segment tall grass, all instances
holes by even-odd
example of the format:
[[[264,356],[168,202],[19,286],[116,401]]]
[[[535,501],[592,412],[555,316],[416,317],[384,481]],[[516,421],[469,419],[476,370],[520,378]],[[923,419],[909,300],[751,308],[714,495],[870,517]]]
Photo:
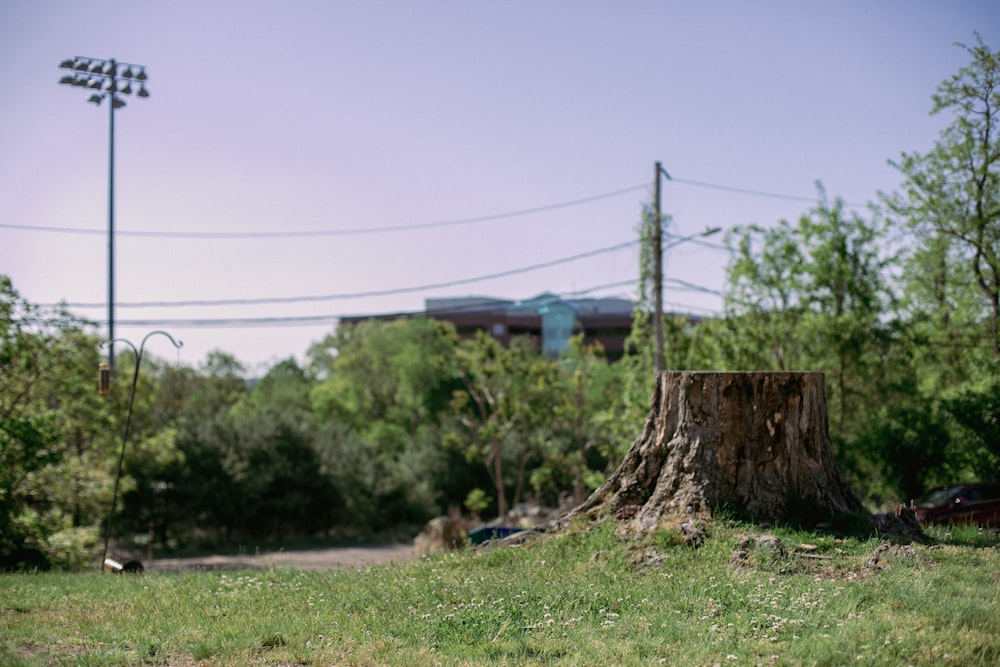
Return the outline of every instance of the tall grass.
[[[770,665],[1000,665],[1000,537],[980,529],[936,530],[934,546],[890,547],[876,564],[868,565],[878,542],[778,530],[788,554],[758,547],[737,564],[731,563],[733,549],[755,530],[746,525],[722,522],[711,525],[704,547],[693,551],[668,531],[640,540],[620,540],[612,526],[582,527],[516,547],[453,553],[411,563],[382,565],[356,572],[275,570],[124,576],[54,573],[0,576],[0,664],[9,665]]]

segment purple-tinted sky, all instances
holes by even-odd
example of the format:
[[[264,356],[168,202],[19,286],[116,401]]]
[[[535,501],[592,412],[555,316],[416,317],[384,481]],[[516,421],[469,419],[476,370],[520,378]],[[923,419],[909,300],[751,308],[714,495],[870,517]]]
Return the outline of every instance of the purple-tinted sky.
[[[95,304],[73,310],[104,324],[107,293],[108,110],[87,103],[88,91],[58,84],[62,59],[88,55],[146,65],[150,95],[116,112],[117,335],[138,341],[151,329],[165,329],[186,342],[180,361],[198,365],[213,348],[231,352],[251,367],[302,354],[344,315],[420,310],[426,298],[476,294],[523,300],[541,293],[634,296],[638,251],[633,245],[532,271],[514,271],[632,242],[657,159],[676,178],[664,186],[663,205],[675,234],[796,218],[810,207],[808,202],[743,194],[696,183],[812,198],[819,179],[831,195],[864,205],[899,182],[887,159],[930,146],[946,119],[927,115],[935,87],[969,60],[954,41],[972,42],[976,30],[993,49],[1000,48],[1000,4],[993,1],[737,2],[429,2],[252,1],[88,2],[0,0],[0,60],[6,63],[0,102],[0,270],[31,303]],[[686,243],[668,251],[666,277],[720,290],[728,255],[719,250]],[[719,297],[667,284],[670,309],[717,313]],[[248,325],[243,319],[329,316],[321,324]],[[249,233],[325,232],[320,235],[239,238]],[[169,344],[150,340],[150,353],[174,360]],[[225,305],[237,299],[279,299],[274,303]],[[501,273],[506,277],[416,290]],[[236,320],[223,327],[191,321]],[[23,227],[87,230],[84,234]],[[129,234],[175,232],[179,237]]]

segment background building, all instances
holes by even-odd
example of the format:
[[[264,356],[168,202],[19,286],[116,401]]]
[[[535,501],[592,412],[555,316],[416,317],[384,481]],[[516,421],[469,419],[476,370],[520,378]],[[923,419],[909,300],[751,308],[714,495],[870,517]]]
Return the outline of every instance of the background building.
[[[623,355],[626,341],[632,326],[634,304],[631,300],[618,298],[580,299],[565,299],[547,292],[525,301],[516,301],[486,297],[470,297],[426,299],[424,312],[391,314],[341,318],[341,324],[349,324],[370,319],[383,320],[423,316],[452,323],[461,337],[472,337],[479,331],[487,332],[506,346],[513,337],[525,336],[537,341],[538,347],[553,356],[560,356],[573,336],[583,333],[585,344],[601,343],[609,359],[615,360]]]

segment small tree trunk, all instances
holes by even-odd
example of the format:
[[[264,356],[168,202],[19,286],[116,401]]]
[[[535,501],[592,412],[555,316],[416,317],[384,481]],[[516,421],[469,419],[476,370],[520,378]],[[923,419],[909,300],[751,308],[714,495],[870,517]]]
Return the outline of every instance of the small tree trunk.
[[[727,507],[759,521],[776,522],[800,521],[818,523],[840,513],[864,511],[861,503],[849,487],[835,459],[829,436],[823,373],[717,372],[668,371],[658,373],[651,409],[641,433],[613,475],[569,516],[611,514],[641,533],[658,527],[666,516],[703,516]]]

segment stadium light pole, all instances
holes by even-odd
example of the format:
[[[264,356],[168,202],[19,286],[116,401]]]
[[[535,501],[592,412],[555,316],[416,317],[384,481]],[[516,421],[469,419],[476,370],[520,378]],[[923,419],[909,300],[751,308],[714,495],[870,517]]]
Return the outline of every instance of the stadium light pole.
[[[108,191],[108,340],[115,341],[114,319],[115,315],[115,204],[114,188],[115,178],[114,164],[115,110],[127,106],[122,96],[133,94],[133,82],[137,88],[134,95],[143,99],[150,95],[145,85],[147,78],[144,66],[107,59],[76,56],[62,61],[58,68],[69,70],[60,80],[60,84],[74,86],[93,91],[87,101],[98,106],[107,98],[109,110],[109,168]],[[109,346],[108,361],[110,371],[114,370],[114,343]]]

